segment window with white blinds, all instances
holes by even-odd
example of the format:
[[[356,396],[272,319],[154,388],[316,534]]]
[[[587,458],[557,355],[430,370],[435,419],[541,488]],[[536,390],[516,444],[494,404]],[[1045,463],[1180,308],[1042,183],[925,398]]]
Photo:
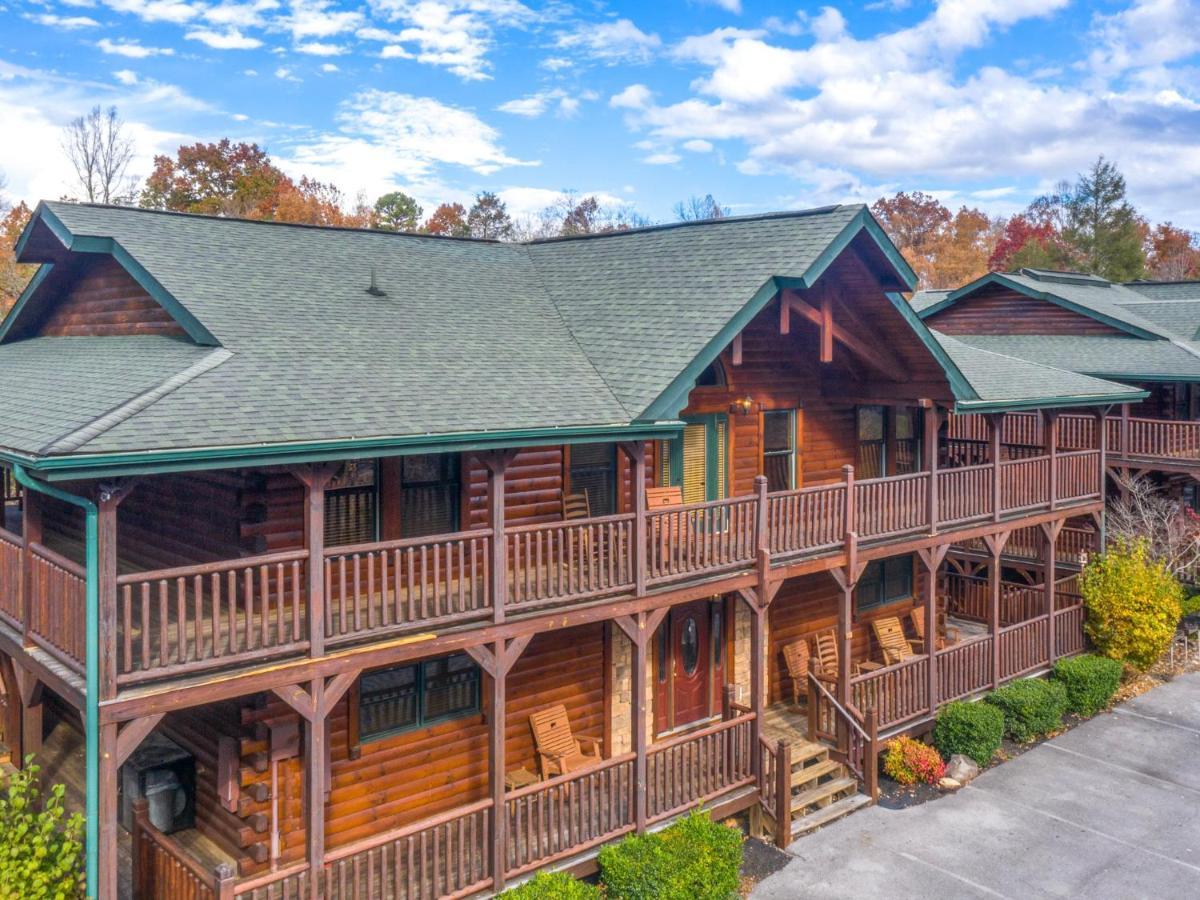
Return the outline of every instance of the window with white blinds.
[[[325,545],[332,546],[370,542],[377,539],[377,469],[376,460],[347,460],[331,480],[325,491]]]
[[[401,467],[401,533],[404,538],[454,533],[458,531],[461,493],[461,481],[458,454],[424,454],[403,457]]]

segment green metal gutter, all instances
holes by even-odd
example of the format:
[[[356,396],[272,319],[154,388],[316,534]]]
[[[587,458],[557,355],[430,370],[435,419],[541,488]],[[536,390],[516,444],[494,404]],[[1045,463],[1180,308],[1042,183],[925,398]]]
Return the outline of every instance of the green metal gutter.
[[[0,450],[0,460],[16,465],[23,465],[53,481],[210,469],[307,463],[370,456],[384,457],[437,452],[470,452],[508,447],[547,446],[568,443],[596,443],[629,440],[671,439],[679,436],[684,424],[675,420],[627,425],[583,426],[502,430],[485,432],[415,435],[399,437],[377,437],[298,442],[293,444],[269,444],[67,455],[41,457],[9,450]]]
[[[1148,391],[1132,389],[1127,392],[1106,395],[1053,397],[1019,398],[1008,400],[960,400],[955,403],[955,411],[963,413],[977,413],[1009,411],[1046,408],[1062,408],[1085,407],[1138,402],[1150,396]]]
[[[15,479],[26,488],[55,498],[82,509],[85,514],[85,537],[86,672],[85,710],[86,820],[85,843],[87,896],[96,898],[98,886],[99,790],[99,614],[98,509],[92,501],[46,484],[31,476],[21,464],[15,464],[12,468]]]

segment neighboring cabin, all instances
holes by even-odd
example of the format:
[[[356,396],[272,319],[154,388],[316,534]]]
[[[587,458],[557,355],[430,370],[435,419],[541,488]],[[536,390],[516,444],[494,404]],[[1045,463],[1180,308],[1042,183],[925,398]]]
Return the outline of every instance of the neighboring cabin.
[[[5,464],[5,522],[0,534],[0,664],[10,712],[4,734],[14,758],[39,753],[53,776],[84,782],[68,751],[88,736],[91,890],[109,899],[124,885],[151,897],[375,896],[434,897],[492,890],[547,864],[586,864],[603,842],[666,820],[702,801],[720,812],[749,811],[781,840],[871,799],[879,736],[927,729],[939,705],[1046,667],[1083,647],[1081,606],[1066,583],[1102,509],[1103,448],[1064,449],[1051,439],[1019,457],[1004,453],[996,430],[967,466],[946,449],[948,416],[1070,409],[1093,422],[1108,405],[1141,402],[1144,391],[979,348],[928,330],[902,297],[915,278],[865,207],[846,206],[519,244],[317,228],[44,202],[17,246],[20,259],[42,267],[0,332],[0,460]],[[130,815],[139,772],[161,779],[170,760],[173,805]],[[945,625],[950,615],[972,626],[957,642]],[[132,836],[132,863],[117,850]]]

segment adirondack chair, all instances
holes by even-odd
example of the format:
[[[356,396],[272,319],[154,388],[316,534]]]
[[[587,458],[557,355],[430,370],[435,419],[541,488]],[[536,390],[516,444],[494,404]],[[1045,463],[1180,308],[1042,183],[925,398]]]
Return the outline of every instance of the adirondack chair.
[[[678,486],[664,486],[646,488],[646,502],[647,510],[651,511],[683,506],[682,488]],[[663,527],[663,518],[652,518],[650,524],[652,547],[657,545],[656,557],[661,563],[671,559],[671,549],[668,545],[668,536],[667,529]]]
[[[578,493],[562,493],[562,521],[568,521],[586,519],[591,517],[589,496],[586,489]],[[584,529],[584,533],[580,537],[579,556],[583,558],[590,557],[594,552],[591,539],[590,529]]]
[[[817,633],[812,638],[813,651],[810,665],[818,678],[831,683],[836,683],[839,676],[839,645],[836,629],[830,628]],[[857,674],[865,668],[878,668],[878,664],[868,663],[852,664],[852,673]]]
[[[572,731],[565,707],[559,704],[530,715],[530,722],[542,777],[544,779],[578,770],[600,762],[600,740],[585,736],[575,736]],[[589,749],[585,752],[585,743]]]
[[[807,703],[808,680],[811,654],[807,639],[800,639],[784,646],[782,651],[787,671],[792,683],[793,701],[796,706],[801,705],[802,700]]]
[[[937,636],[935,640],[935,649],[943,649],[949,644],[957,643],[961,636],[958,629],[948,624],[946,611],[942,609],[937,612]],[[914,608],[910,613],[910,620],[917,638],[908,640],[915,653],[923,653],[925,644],[925,608]]]
[[[872,628],[883,654],[885,664],[890,665],[903,662],[915,655],[905,635],[899,617],[884,617],[872,621]]]

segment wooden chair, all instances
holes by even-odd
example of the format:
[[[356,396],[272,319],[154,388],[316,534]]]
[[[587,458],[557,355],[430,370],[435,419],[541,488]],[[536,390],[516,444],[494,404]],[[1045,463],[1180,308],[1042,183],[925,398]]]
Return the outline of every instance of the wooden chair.
[[[949,644],[957,643],[961,636],[958,629],[948,625],[945,609],[940,609],[937,614],[937,636],[935,640],[935,649],[943,649]],[[916,635],[916,639],[908,639],[915,653],[924,653],[925,641],[925,612],[923,607],[913,609],[910,613],[910,620]]]
[[[650,510],[682,506],[683,502],[682,490],[681,486],[646,487],[646,501],[647,509]]]
[[[830,628],[815,634],[812,639],[813,643],[813,651],[810,664],[818,678],[831,683],[836,683],[839,676],[839,644],[836,629]],[[878,664],[864,663],[859,663],[852,666],[852,674],[858,674],[865,668],[878,668]]]
[[[800,639],[784,646],[782,651],[787,671],[792,682],[793,696],[793,701],[796,706],[801,705],[802,699],[807,704],[808,681],[811,653],[807,639]]]
[[[600,740],[584,736],[575,736],[572,732],[565,707],[559,704],[530,715],[530,722],[542,777],[544,779],[578,770],[600,762]],[[584,750],[585,743],[589,748],[588,752]]]
[[[890,665],[900,663],[916,655],[910,646],[905,634],[899,618],[893,616],[880,618],[872,621],[872,628],[883,654],[885,664]]]
[[[562,493],[562,521],[591,518],[590,503],[586,489],[581,492],[575,493]]]

